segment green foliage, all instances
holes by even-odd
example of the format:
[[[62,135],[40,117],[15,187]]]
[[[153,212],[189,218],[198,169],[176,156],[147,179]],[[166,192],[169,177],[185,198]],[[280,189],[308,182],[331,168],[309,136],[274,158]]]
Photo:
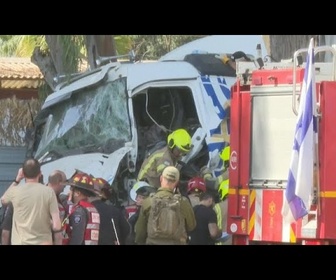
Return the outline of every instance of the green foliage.
[[[132,49],[135,51],[137,60],[142,60],[146,59],[150,60],[154,60],[158,59],[162,56],[176,48],[182,45],[205,36],[201,35],[125,35],[123,36],[117,36],[122,38],[119,39],[119,44],[117,44],[117,50],[119,54],[124,54],[128,52]]]
[[[11,56],[20,57],[31,57],[35,48],[35,47],[39,47],[44,50],[46,50],[47,46],[44,35],[0,35],[0,56],[11,57]]]
[[[126,54],[132,50],[132,44],[133,44],[131,36],[121,35],[117,35],[119,36],[114,36],[115,43],[116,45],[117,53],[118,55],[122,55]]]
[[[134,50],[138,59],[157,59],[176,48],[184,44],[199,38],[204,37],[204,35],[114,35],[118,55],[127,54],[129,51]],[[46,54],[48,53],[48,47],[45,39],[45,35],[0,35],[0,56],[30,57],[34,51],[35,47],[39,47],[42,52]],[[60,37],[61,43],[64,51],[63,62],[67,73],[73,73],[78,71],[78,66],[86,57],[87,53],[85,47],[85,35],[54,35]]]
[[[84,35],[56,35],[60,37],[61,44],[63,48],[64,54],[62,58],[63,63],[64,67],[65,73],[69,74],[78,72],[79,63],[82,61],[82,55],[83,47],[85,43]]]

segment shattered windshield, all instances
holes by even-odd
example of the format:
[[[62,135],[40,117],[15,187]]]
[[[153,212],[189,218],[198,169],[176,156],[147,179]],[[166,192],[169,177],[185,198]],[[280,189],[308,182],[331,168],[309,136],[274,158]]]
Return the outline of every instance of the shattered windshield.
[[[130,123],[128,113],[127,101],[126,80],[124,78],[93,88],[87,88],[75,93],[68,99],[47,109],[47,114],[40,128],[43,126],[42,135],[37,135],[40,140],[34,156],[38,159],[47,154],[52,153],[60,157],[65,155],[95,152],[110,153],[124,146],[124,143],[131,140],[131,134]],[[40,113],[45,115],[45,112]]]

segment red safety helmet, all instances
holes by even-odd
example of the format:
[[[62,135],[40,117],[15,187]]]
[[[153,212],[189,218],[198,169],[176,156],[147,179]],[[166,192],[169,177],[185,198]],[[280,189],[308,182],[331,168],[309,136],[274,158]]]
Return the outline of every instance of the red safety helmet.
[[[204,192],[206,191],[206,187],[204,179],[200,177],[196,177],[191,179],[188,181],[188,186],[187,190],[188,194],[191,192]]]

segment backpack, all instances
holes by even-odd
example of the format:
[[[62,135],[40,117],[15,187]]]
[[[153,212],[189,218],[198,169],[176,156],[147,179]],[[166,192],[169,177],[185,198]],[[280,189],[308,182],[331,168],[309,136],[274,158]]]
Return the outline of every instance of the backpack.
[[[185,242],[187,238],[187,235],[185,227],[185,221],[181,211],[181,205],[182,197],[179,193],[169,197],[161,197],[156,194],[152,193],[150,196],[152,200],[151,208],[149,214],[147,229],[148,238],[153,239],[165,239],[172,240],[180,242]]]

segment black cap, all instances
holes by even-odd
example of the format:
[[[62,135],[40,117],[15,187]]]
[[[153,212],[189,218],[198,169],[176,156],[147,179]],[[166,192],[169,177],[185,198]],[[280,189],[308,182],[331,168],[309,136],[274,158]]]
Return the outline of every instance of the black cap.
[[[136,194],[141,195],[146,197],[150,195],[150,193],[152,193],[156,192],[156,189],[150,186],[146,186],[139,188],[136,192]]]

